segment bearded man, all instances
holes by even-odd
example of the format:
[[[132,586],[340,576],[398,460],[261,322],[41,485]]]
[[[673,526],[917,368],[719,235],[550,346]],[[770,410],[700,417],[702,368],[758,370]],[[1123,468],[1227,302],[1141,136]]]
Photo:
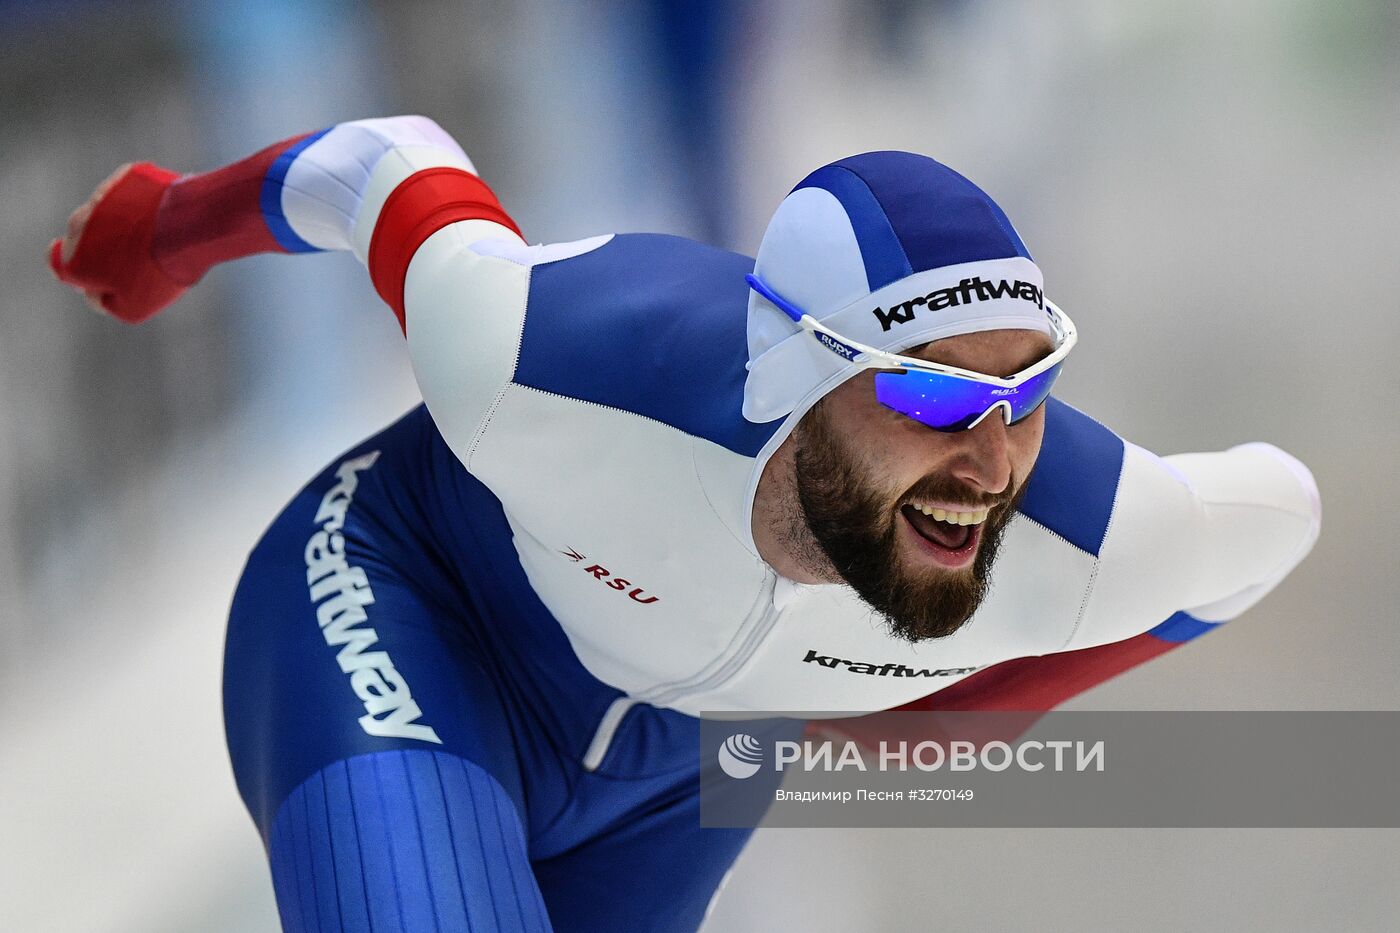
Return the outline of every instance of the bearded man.
[[[1267,443],[1159,458],[1048,394],[1077,340],[1074,323],[1047,298],[1041,272],[1003,211],[970,181],[928,157],[894,151],[860,154],[813,171],[780,203],[754,259],[675,237],[632,233],[531,247],[449,134],[424,117],[356,121],[279,143],[224,169],[184,177],[150,164],[122,167],[74,216],[50,257],[55,272],[108,314],[137,323],[174,301],[213,264],[257,252],[354,251],[403,328],[426,404],[339,458],[292,499],[252,552],[230,611],[224,690],[228,742],[240,792],[262,834],[287,929],[693,930],[750,832],[699,827],[697,740],[700,711],[824,710],[859,714],[918,702],[932,708],[1042,709],[1239,615],[1273,588],[1310,550],[1321,522],[1317,488],[1303,464]]]

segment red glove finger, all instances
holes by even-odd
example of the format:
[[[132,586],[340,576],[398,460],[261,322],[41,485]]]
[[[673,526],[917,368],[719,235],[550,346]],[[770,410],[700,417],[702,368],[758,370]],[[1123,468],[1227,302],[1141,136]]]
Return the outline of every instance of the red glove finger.
[[[65,281],[61,257],[61,249],[62,243],[61,238],[55,238],[51,244],[49,252],[49,264],[51,269],[57,278],[61,281]]]
[[[100,293],[102,306],[115,317],[132,324],[147,319],[178,298],[190,284],[175,281],[152,259],[152,247],[161,199],[178,174],[148,163],[135,164],[94,206],[72,255],[66,263],[62,261],[60,240],[50,246],[49,263],[58,279],[72,286]]]

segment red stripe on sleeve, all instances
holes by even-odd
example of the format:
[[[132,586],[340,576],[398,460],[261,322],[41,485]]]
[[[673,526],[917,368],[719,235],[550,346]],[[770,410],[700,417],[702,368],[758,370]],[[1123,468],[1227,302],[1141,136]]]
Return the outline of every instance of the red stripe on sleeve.
[[[1009,713],[982,725],[995,731],[979,737],[983,741],[994,739],[1010,742],[1031,728],[1043,714],[1071,698],[1119,674],[1182,645],[1145,633],[1116,643],[1036,657],[1009,660],[979,671],[940,691],[896,708],[901,710],[955,713],[981,711]],[[896,733],[902,724],[877,716],[812,722],[807,731],[811,738],[835,737],[854,740],[874,749],[882,739],[910,738]],[[927,739],[941,742],[946,738],[932,722]],[[966,731],[970,726],[959,722],[958,728]]]
[[[476,176],[458,168],[436,167],[416,172],[399,184],[387,198],[376,223],[368,255],[368,268],[376,290],[394,312],[406,333],[403,291],[407,270],[415,251],[427,238],[444,226],[463,220],[482,219],[500,224],[520,235],[518,227],[505,212],[489,187]]]
[[[1127,670],[1177,647],[1179,643],[1162,640],[1147,632],[1122,641],[1084,649],[1006,661],[975,673],[944,689],[899,709],[968,710],[1047,711],[1075,696]]]

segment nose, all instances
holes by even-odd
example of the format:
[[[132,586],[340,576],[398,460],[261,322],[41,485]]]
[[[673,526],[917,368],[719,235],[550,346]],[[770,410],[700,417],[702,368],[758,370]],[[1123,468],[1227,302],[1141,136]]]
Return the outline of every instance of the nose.
[[[958,447],[949,471],[959,479],[990,494],[1000,494],[1009,486],[1012,473],[1008,428],[1000,412],[992,412],[973,428],[951,435],[957,441]]]

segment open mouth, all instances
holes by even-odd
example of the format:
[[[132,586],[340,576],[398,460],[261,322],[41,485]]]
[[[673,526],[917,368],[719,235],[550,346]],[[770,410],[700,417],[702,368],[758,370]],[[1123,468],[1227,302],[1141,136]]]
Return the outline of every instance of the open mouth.
[[[975,555],[987,514],[986,510],[962,512],[947,512],[938,508],[930,514],[912,504],[905,504],[900,510],[904,523],[908,525],[913,539],[921,551],[943,566],[960,567],[970,563]]]

